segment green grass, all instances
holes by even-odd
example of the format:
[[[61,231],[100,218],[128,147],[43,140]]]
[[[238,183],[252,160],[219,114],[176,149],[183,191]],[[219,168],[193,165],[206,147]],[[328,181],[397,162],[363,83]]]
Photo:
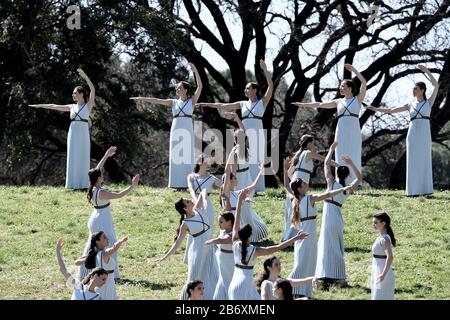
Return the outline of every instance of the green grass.
[[[370,249],[376,235],[371,225],[371,216],[376,211],[385,210],[391,215],[393,228],[399,244],[394,249],[394,269],[396,280],[396,299],[448,299],[450,295],[449,255],[450,251],[449,231],[450,192],[436,192],[432,198],[405,198],[402,191],[374,190],[364,190],[350,197],[344,206],[346,263],[350,288],[342,289],[332,288],[329,292],[315,291],[315,299],[370,299],[368,280],[370,275],[371,257]],[[52,187],[0,187],[0,299],[70,299],[71,292],[59,271],[55,255],[56,238],[63,237],[65,241],[63,256],[70,272],[75,273],[76,269],[72,263],[82,252],[88,236],[87,222],[92,211],[83,193]],[[182,263],[184,246],[173,256],[159,264],[151,263],[152,258],[162,255],[170,247],[178,221],[178,215],[173,206],[174,201],[181,196],[188,198],[188,194],[166,189],[158,189],[140,186],[129,195],[112,203],[113,216],[118,237],[129,235],[129,240],[120,251],[120,269],[124,284],[118,285],[118,293],[121,299],[177,299],[187,275],[187,266]],[[283,211],[284,193],[282,189],[270,189],[256,197],[254,207],[268,225],[270,235],[266,244],[278,243],[284,228]],[[292,269],[294,251],[290,248],[276,254],[281,259],[283,266],[282,276],[286,277]],[[254,273],[261,271],[264,258],[260,258]],[[217,192],[211,196],[217,210]],[[320,216],[322,206],[320,202],[318,210]],[[217,225],[213,234],[218,234]],[[113,186],[112,190],[124,186]]]

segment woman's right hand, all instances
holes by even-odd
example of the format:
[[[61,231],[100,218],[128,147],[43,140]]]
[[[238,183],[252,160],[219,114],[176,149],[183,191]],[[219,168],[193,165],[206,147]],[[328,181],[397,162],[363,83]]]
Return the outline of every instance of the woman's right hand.
[[[140,175],[138,174],[136,175],[132,178],[132,186],[134,187],[138,185],[140,179]]]
[[[309,235],[310,234],[302,230],[301,230],[297,233],[296,238],[297,240],[301,240],[307,238]]]
[[[64,242],[62,238],[59,238],[57,241],[56,246],[56,250],[57,252],[61,252],[62,248],[63,248]]]
[[[106,156],[109,157],[110,157],[114,156],[117,150],[117,148],[118,147],[112,146],[106,151]]]

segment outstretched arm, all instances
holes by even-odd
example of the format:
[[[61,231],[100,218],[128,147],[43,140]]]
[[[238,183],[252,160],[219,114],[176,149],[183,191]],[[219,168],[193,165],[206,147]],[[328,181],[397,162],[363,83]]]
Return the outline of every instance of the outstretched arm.
[[[187,178],[188,191],[190,192],[193,202],[196,202],[197,200],[197,196],[194,190],[192,183],[194,176],[194,174],[192,173],[188,175]]]
[[[238,241],[239,237],[238,233],[240,229],[240,220],[242,203],[247,196],[249,192],[250,191],[246,188],[239,192],[237,205],[236,210],[235,222],[234,222],[232,234],[232,241]]]
[[[236,122],[239,128],[245,132],[245,128],[241,120],[237,114],[238,113],[232,112],[224,112],[224,115],[231,118],[232,120]]]
[[[263,98],[263,104],[264,108],[266,108],[269,102],[272,97],[273,93],[273,82],[270,74],[267,69],[267,66],[264,60],[261,59],[260,62],[260,66],[264,73],[268,86],[265,94]]]
[[[70,112],[71,104],[64,105],[50,104],[29,104],[30,107],[47,109],[49,110],[53,110],[65,112]]]
[[[214,103],[204,102],[202,103],[196,103],[195,106],[198,107],[209,107],[218,109],[229,110],[233,111],[234,110],[240,109],[240,102],[228,103]]]
[[[391,114],[407,111],[409,110],[409,105],[407,104],[404,105],[400,107],[390,108],[376,108],[372,106],[368,106],[365,108],[375,112],[379,112]]]
[[[234,159],[237,151],[239,147],[239,145],[235,145],[232,149],[228,157],[225,167],[225,175],[223,187],[223,193],[228,195],[230,190],[230,174],[232,171],[232,166],[234,163]]]
[[[64,243],[62,238],[59,238],[56,244],[56,255],[58,264],[60,268],[61,273],[63,274],[66,280],[72,277],[72,276],[67,270],[61,254],[61,251],[63,247]]]
[[[316,203],[315,202],[324,200],[333,196],[339,194],[343,192],[351,189],[355,187],[354,184],[355,183],[353,183],[349,185],[335,190],[327,190],[326,192],[319,194],[315,195],[311,195],[310,200],[311,201],[311,205],[313,205]]]
[[[197,102],[201,94],[203,86],[202,83],[202,81],[197,69],[193,63],[189,63],[189,65],[194,74],[197,85],[197,88],[192,98],[192,105],[194,106]]]
[[[111,146],[105,153],[105,154],[102,158],[98,164],[95,169],[100,170],[102,169],[105,163],[108,158],[114,156],[117,150],[117,147],[113,146]]]
[[[283,174],[284,179],[283,180],[286,191],[291,198],[294,197],[294,193],[290,186],[289,174],[288,173],[289,168],[290,164],[290,160],[288,157],[284,159],[283,163],[283,167],[284,175]]]
[[[171,107],[173,102],[173,100],[171,99],[161,99],[149,97],[130,97],[131,100],[139,101],[152,104],[162,105],[167,107]]]
[[[352,168],[356,176],[356,178],[351,184],[352,188],[350,189],[352,190],[358,186],[359,184],[363,179],[362,175],[360,171],[356,166],[352,160],[348,155],[342,155],[341,158],[344,162],[346,164]]]
[[[187,231],[187,225],[184,223],[182,223],[180,231],[176,240],[172,245],[168,252],[160,258],[157,259],[153,262],[160,262],[166,259],[171,255],[176,252],[179,247],[183,241],[186,235]]]
[[[304,239],[308,237],[309,235],[308,233],[301,230],[295,236],[277,245],[272,246],[268,247],[260,247],[256,248],[254,255],[254,257],[269,255],[270,255],[285,248],[286,248],[295,242],[295,241]]]
[[[122,245],[128,240],[128,236],[126,236],[114,243],[112,247],[108,248],[104,251],[103,259],[104,259],[106,263],[108,263],[110,256],[119,250]]]
[[[364,101],[365,95],[366,95],[367,83],[366,79],[361,75],[359,71],[350,64],[345,64],[344,67],[348,70],[354,73],[360,81],[361,82],[360,91],[358,98],[360,102]]]
[[[337,108],[336,102],[332,101],[328,102],[319,102],[311,103],[293,102],[292,104],[298,107],[309,108],[317,109],[318,108],[329,109],[333,109]]]
[[[248,189],[249,193],[250,192],[256,189],[256,187],[261,176],[264,175],[264,164],[262,163],[260,163],[259,168],[260,169],[258,174],[257,176],[251,185],[246,187],[245,189]]]
[[[433,90],[432,94],[429,99],[429,102],[430,108],[432,107],[437,96],[439,89],[439,84],[427,67],[423,64],[418,64],[417,67],[429,77],[433,85]]]
[[[325,161],[325,157],[313,151],[310,151],[308,155],[309,158],[313,160],[316,160],[324,162]],[[339,164],[333,160],[331,160],[330,163],[331,166],[335,167],[339,167]]]
[[[111,192],[103,190],[100,191],[98,196],[100,200],[105,200],[116,199],[121,198],[128,194],[132,189],[138,185],[140,177],[139,175],[135,175],[132,179],[132,182],[130,186],[123,190],[119,192]]]
[[[81,68],[77,69],[77,70],[79,74],[87,83],[89,87],[90,93],[88,104],[89,110],[92,111],[92,110],[95,105],[95,96],[96,96],[95,92],[95,88],[91,81],[84,71]]]
[[[324,162],[324,173],[327,183],[327,190],[331,190],[334,182],[334,178],[332,174],[331,167],[331,163],[332,159],[331,159],[337,145],[338,145],[338,141],[334,141],[329,150]]]

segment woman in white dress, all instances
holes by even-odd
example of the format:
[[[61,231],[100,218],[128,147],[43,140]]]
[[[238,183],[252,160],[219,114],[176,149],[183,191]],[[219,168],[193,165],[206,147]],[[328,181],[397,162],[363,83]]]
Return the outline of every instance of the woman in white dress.
[[[361,129],[359,121],[359,115],[361,104],[365,97],[366,91],[366,79],[350,64],[344,64],[345,68],[350,71],[355,73],[361,84],[359,93],[356,97],[356,88],[355,84],[352,80],[344,79],[341,83],[340,88],[340,93],[344,98],[335,100],[328,102],[304,103],[294,102],[293,104],[300,107],[312,108],[337,109],[338,119],[335,136],[335,140],[341,141],[336,150],[336,161],[341,165],[342,163],[341,156],[346,153],[354,162],[359,171],[361,171],[361,150],[362,146]],[[352,172],[352,175],[355,176],[356,172]]]
[[[392,246],[395,246],[396,242],[394,234],[390,225],[391,221],[389,215],[384,212],[373,215],[373,227],[377,230],[379,234],[372,247],[373,256],[372,261],[371,286],[371,296],[372,300],[394,300],[395,282],[395,277],[391,266],[393,259]]]
[[[315,277],[322,280],[325,288],[329,283],[337,282],[340,287],[347,286],[344,253],[344,222],[341,210],[342,205],[353,191],[352,189],[325,200],[321,228],[318,245],[317,263],[315,273]],[[324,174],[327,181],[327,191],[339,189],[346,186],[346,181],[350,174],[350,167],[356,174],[355,181],[351,182],[356,187],[362,180],[362,175],[351,159],[345,155],[342,156],[342,160],[348,166],[339,166],[336,170],[336,178],[333,177],[331,166],[331,158],[339,141],[335,141],[331,146],[325,160],[324,167]]]
[[[192,89],[190,83],[183,81],[179,82],[176,87],[176,94],[179,99],[162,99],[146,97],[131,97],[130,99],[147,103],[160,105],[172,108],[173,117],[170,134],[169,159],[169,180],[168,187],[180,190],[187,189],[187,177],[193,170],[195,162],[195,152],[194,148],[195,144],[193,122],[192,118],[195,104],[200,96],[202,89],[202,82],[198,72],[194,64],[188,63],[194,74],[197,85],[196,91],[192,95]]]
[[[430,127],[430,119],[431,109],[437,96],[439,88],[439,84],[425,65],[421,64],[416,66],[423,72],[428,75],[433,85],[433,92],[429,99],[426,98],[426,86],[424,82],[416,82],[413,91],[413,95],[417,100],[401,107],[391,108],[377,108],[370,106],[366,108],[375,112],[382,112],[391,114],[395,113],[408,111],[410,116],[410,122],[406,142],[407,167],[406,176],[406,196],[412,196],[431,195],[433,191],[432,158],[432,143]]]
[[[329,190],[323,193],[315,195],[308,195],[309,185],[300,179],[298,179],[285,186],[292,200],[292,207],[293,215],[292,222],[296,229],[300,227],[311,235],[305,241],[297,241],[294,246],[294,266],[289,278],[305,278],[314,276],[316,266],[317,252],[317,243],[316,226],[317,210],[315,206],[316,202],[324,200],[354,187],[353,183],[346,187],[334,190]],[[305,285],[294,289],[294,294],[301,296],[312,297],[312,285]],[[287,175],[287,170],[285,169],[283,174]]]
[[[65,112],[70,112],[71,123],[69,129],[67,140],[67,150],[66,177],[65,188],[74,189],[87,189],[89,183],[87,173],[90,167],[90,137],[88,119],[95,105],[95,88],[89,78],[82,69],[77,69],[80,76],[87,82],[90,91],[89,98],[86,90],[81,86],[76,86],[72,94],[72,99],[76,104],[59,105],[53,104],[32,104],[31,107],[40,108]]]
[[[265,94],[262,98],[259,92],[260,86],[254,82],[249,82],[246,86],[244,92],[248,100],[231,103],[197,103],[198,106],[212,107],[225,110],[236,110],[240,109],[242,114],[242,121],[249,139],[249,167],[251,178],[254,181],[258,173],[258,165],[262,162],[264,163],[266,154],[265,150],[266,144],[266,139],[263,128],[262,118],[273,93],[273,84],[270,73],[268,72],[266,64],[263,60],[260,60],[260,66],[264,73],[268,86]],[[265,190],[264,175],[256,187],[256,192],[260,192]]]
[[[129,193],[132,189],[136,187],[139,182],[139,175],[133,176],[131,185],[125,189],[119,192],[111,192],[102,187],[104,182],[102,172],[103,167],[108,158],[113,156],[118,149],[112,145],[106,152],[104,156],[98,164],[96,168],[89,170],[89,177],[90,183],[87,194],[87,200],[94,206],[94,210],[89,219],[88,223],[89,237],[82,256],[87,255],[90,245],[90,241],[92,234],[102,230],[105,233],[108,239],[114,244],[117,240],[110,205],[110,200],[122,198]],[[114,253],[114,258],[116,261],[114,276],[115,280],[120,278],[118,267],[118,260],[117,253]],[[84,277],[89,271],[84,266],[80,266],[80,277]]]
[[[57,242],[56,247],[56,252],[57,260],[61,272],[64,276],[67,281],[74,289],[72,295],[71,300],[99,300],[102,298],[100,293],[97,291],[106,283],[108,274],[107,271],[102,268],[96,268],[91,271],[81,282],[74,278],[67,270],[61,254],[62,249],[64,244],[63,239],[59,238]]]
[[[229,287],[228,294],[230,300],[260,300],[261,298],[253,281],[253,269],[256,262],[255,259],[260,256],[270,255],[289,246],[295,241],[307,238],[309,234],[300,230],[294,237],[280,244],[268,247],[256,247],[250,244],[250,239],[252,231],[252,227],[247,223],[243,228],[239,228],[242,204],[251,189],[247,188],[239,191],[235,222],[232,235],[234,260],[235,266],[232,280]]]
[[[106,283],[98,290],[102,297],[102,300],[118,300],[116,289],[114,275],[113,274],[117,264],[115,257],[113,256],[128,239],[128,237],[124,237],[113,244],[113,246],[109,247],[109,239],[103,231],[100,231],[92,234],[88,254],[76,260],[75,264],[79,266],[84,266],[88,269],[93,269],[96,267],[100,267],[104,269],[108,272],[108,277]]]
[[[242,206],[241,221],[241,225],[250,224],[253,232],[249,242],[259,242],[268,237],[268,229],[265,223],[252,207],[252,200],[250,196],[256,188],[258,180],[263,174],[264,168],[262,164],[260,166],[260,173],[256,178],[251,185],[246,187],[249,191],[247,197]],[[231,171],[231,165],[235,158],[235,154],[239,152],[239,145],[236,145],[231,151],[227,160],[225,167],[224,181],[221,193],[229,199],[231,206],[231,210],[235,215],[237,204],[237,198],[238,191],[235,190],[238,184],[236,177]]]
[[[216,253],[219,274],[217,284],[214,291],[213,300],[228,300],[228,289],[233,276],[234,266],[234,260],[232,246],[232,230],[235,219],[233,213],[228,211],[221,214],[218,219],[220,231],[220,235],[216,238],[205,241],[206,245],[214,244],[217,248]]]
[[[192,280],[187,286],[186,292],[187,296],[187,300],[201,300],[203,299],[204,291],[204,286],[202,281],[200,280]]]
[[[190,200],[186,200],[181,198],[175,203],[175,207],[180,215],[180,223],[172,246],[167,253],[160,258],[156,259],[156,262],[161,262],[177,251],[179,247],[184,240],[187,233],[189,233],[193,236],[193,240],[192,244],[189,248],[188,259],[188,274],[186,282],[180,294],[180,300],[187,300],[187,287],[190,282],[194,280],[202,280],[205,290],[203,299],[212,300],[218,277],[218,268],[215,256],[214,248],[205,244],[205,241],[210,239],[210,227],[207,222],[207,203],[206,199],[208,190],[204,189],[201,192],[195,204]]]

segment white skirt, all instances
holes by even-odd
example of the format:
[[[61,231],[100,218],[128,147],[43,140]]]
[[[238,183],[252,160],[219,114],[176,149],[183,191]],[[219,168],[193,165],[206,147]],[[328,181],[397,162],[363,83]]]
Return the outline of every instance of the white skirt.
[[[79,121],[72,121],[69,128],[67,143],[66,181],[65,188],[74,189],[87,189],[89,185],[88,173],[90,168],[90,136],[88,123]]]
[[[357,168],[361,171],[361,152],[362,144],[361,131],[359,122],[358,118],[353,117],[349,116],[344,116],[338,120],[336,131],[336,140],[340,141],[335,150],[336,161],[341,165],[345,165],[341,159],[342,154],[347,154],[351,159]],[[352,180],[357,176],[353,171],[353,169],[349,168],[352,176]]]
[[[187,188],[187,176],[193,172],[194,166],[194,145],[195,141],[194,138],[192,118],[184,117],[173,118],[170,134],[169,159],[169,182],[168,187],[173,188]]]

